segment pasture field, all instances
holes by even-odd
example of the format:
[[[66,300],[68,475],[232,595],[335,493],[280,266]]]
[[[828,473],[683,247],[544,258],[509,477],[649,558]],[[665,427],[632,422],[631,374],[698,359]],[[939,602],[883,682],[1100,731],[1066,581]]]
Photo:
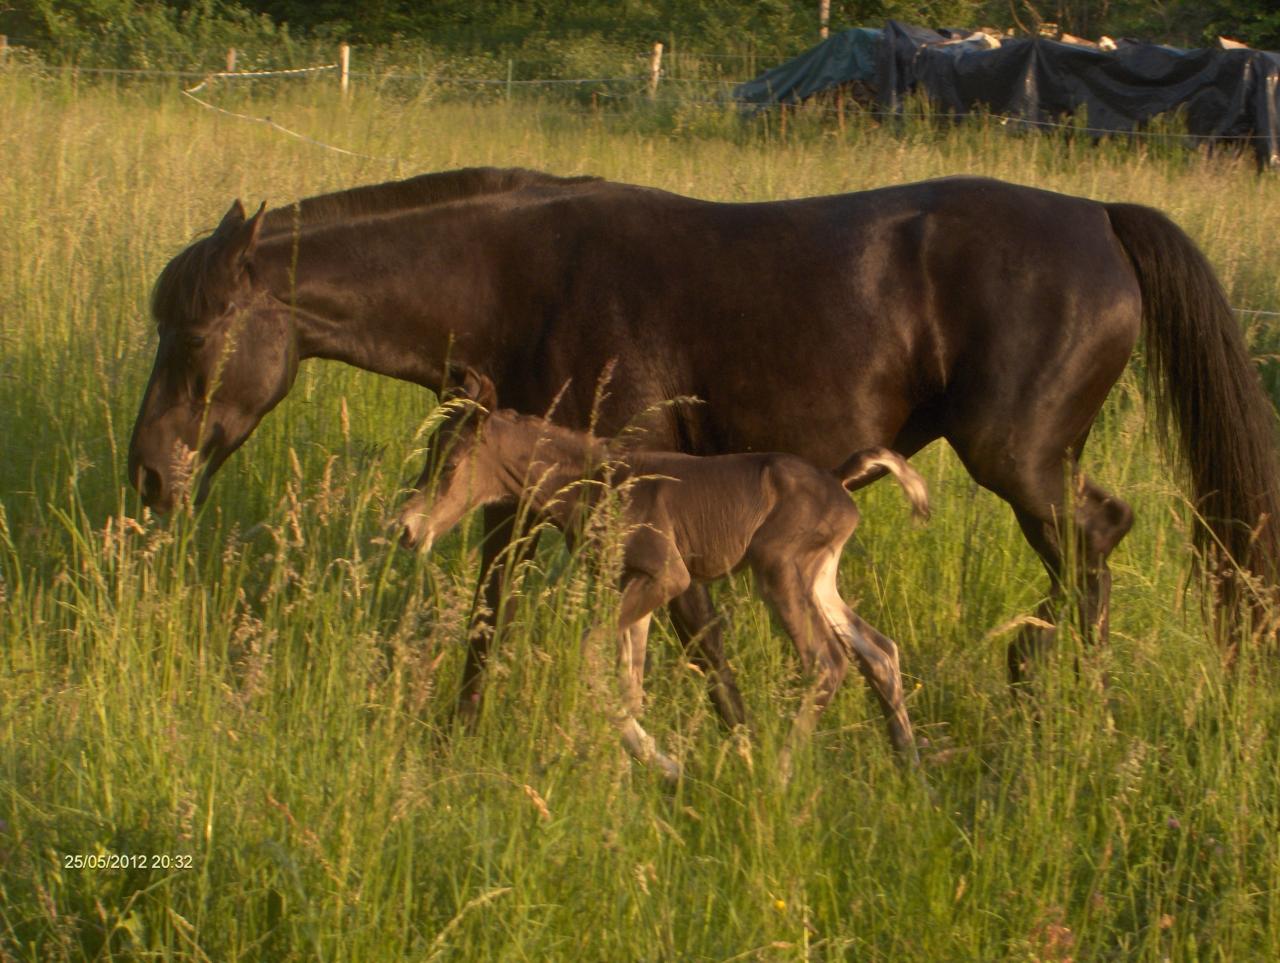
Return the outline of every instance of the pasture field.
[[[0,959],[241,960],[1280,960],[1280,687],[1275,660],[1248,653],[1233,677],[1209,637],[1190,563],[1187,504],[1159,448],[1133,368],[1115,389],[1085,455],[1089,473],[1133,502],[1138,523],[1114,556],[1113,645],[1075,670],[1080,647],[1069,634],[1042,673],[1037,713],[1009,698],[1004,665],[1009,622],[1032,611],[1047,582],[1004,505],[975,486],[943,445],[913,460],[932,485],[934,520],[917,527],[891,484],[861,492],[865,523],[846,553],[841,586],[862,614],[901,643],[913,718],[927,739],[927,791],[898,768],[865,686],[851,677],[785,788],[770,768],[799,693],[795,661],[744,577],[719,588],[731,657],[758,733],[750,764],[732,748],[667,626],[655,628],[648,727],[686,762],[690,777],[673,793],[625,759],[580,673],[580,639],[615,603],[607,578],[552,538],[523,570],[476,734],[450,730],[477,565],[474,530],[418,560],[388,545],[383,526],[415,472],[435,399],[418,389],[320,361],[304,365],[293,393],[222,470],[207,506],[162,523],[142,517],[124,481],[127,438],[155,348],[146,297],[159,268],[238,197],[253,205],[435,169],[484,164],[597,174],[717,199],[767,199],[864,188],[945,174],[975,173],[1166,210],[1204,247],[1237,307],[1280,312],[1280,180],[1229,160],[1006,133],[995,127],[821,130],[756,127],[685,105],[607,115],[550,103],[462,105],[357,93],[344,107],[318,86],[222,96],[221,102],[380,160],[343,155],[191,104],[170,88],[93,86],[0,72],[0,857]],[[1280,317],[1242,315],[1265,372]],[[1114,727],[1094,679],[1108,671]]]

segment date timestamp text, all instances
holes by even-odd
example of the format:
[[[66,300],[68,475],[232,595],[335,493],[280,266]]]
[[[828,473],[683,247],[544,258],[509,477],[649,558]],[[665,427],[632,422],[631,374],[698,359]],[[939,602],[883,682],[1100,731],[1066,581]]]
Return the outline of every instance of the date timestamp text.
[[[67,853],[61,855],[63,869],[72,870],[126,870],[139,869],[162,870],[188,870],[194,868],[194,856],[187,853],[157,854],[99,852],[97,853]]]

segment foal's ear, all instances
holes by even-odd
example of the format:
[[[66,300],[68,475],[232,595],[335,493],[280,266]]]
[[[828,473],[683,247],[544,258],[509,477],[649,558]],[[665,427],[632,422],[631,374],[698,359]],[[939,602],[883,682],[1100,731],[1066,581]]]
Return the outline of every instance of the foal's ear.
[[[467,366],[464,372],[461,387],[462,394],[491,413],[497,405],[496,389],[492,381],[486,376]]]

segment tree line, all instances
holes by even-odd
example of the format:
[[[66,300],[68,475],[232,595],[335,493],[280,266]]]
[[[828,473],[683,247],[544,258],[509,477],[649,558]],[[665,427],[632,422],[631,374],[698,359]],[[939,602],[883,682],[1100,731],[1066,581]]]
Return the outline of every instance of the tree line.
[[[688,51],[752,51],[764,58],[788,56],[816,42],[819,0],[583,0],[567,4],[558,0],[359,0],[0,0],[0,32],[48,57],[159,66],[201,59],[220,46],[299,45],[340,41],[376,45],[417,42],[451,54],[515,55],[553,43],[577,43],[602,49],[640,49],[658,39]],[[987,27],[1033,33],[1045,23],[1086,39],[1109,35],[1190,47],[1207,45],[1222,34],[1264,49],[1280,49],[1280,5],[1270,0],[907,0],[829,0],[831,30],[878,25],[891,18],[926,26]]]

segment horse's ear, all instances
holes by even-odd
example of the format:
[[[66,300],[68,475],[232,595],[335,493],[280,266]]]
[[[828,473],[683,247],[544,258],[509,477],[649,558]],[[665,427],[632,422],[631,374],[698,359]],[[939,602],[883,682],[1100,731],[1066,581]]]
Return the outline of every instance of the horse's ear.
[[[463,395],[490,412],[495,408],[497,403],[495,386],[487,376],[467,367],[464,372],[461,387]]]
[[[240,215],[240,223],[228,232],[224,256],[228,265],[234,270],[242,268],[251,258],[258,241],[263,224],[266,205],[262,203],[253,217],[245,221],[243,208],[237,200],[233,208],[224,219],[224,226],[238,207]]]
[[[246,215],[244,207],[241,200],[237,198],[232,204],[214,232],[214,236],[225,239],[231,237],[245,223]]]

